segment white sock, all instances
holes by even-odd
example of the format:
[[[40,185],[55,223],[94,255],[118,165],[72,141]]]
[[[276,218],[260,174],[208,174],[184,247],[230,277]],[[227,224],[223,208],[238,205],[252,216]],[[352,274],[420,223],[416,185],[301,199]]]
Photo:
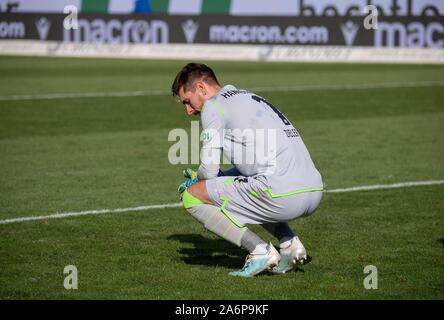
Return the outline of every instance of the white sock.
[[[287,248],[292,244],[292,240],[293,238],[290,239],[280,243],[280,248],[282,249]]]
[[[254,255],[259,254],[266,254],[268,252],[267,248],[268,244],[266,243],[263,243],[256,245],[255,249],[250,253]]]

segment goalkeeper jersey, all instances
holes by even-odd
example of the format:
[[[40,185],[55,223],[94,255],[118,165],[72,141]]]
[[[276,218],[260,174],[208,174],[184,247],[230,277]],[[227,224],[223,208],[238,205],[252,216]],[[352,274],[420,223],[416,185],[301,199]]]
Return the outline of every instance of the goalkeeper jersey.
[[[249,91],[237,89],[231,85],[226,85],[214,96],[206,101],[201,111],[202,131],[201,138],[202,142],[201,159],[202,163],[199,169],[199,177],[206,176],[206,180],[213,177],[205,175],[205,168],[212,167],[214,176],[214,166],[218,167],[220,163],[220,151],[237,169],[244,176],[249,176],[264,180],[270,187],[274,194],[283,194],[299,190],[323,187],[323,182],[299,133],[289,120],[272,104],[262,97]]]

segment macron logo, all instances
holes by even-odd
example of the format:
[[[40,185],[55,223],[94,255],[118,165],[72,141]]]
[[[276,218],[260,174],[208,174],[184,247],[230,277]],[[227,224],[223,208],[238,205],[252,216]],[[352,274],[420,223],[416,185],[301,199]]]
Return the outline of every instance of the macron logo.
[[[199,28],[199,24],[194,22],[194,21],[190,19],[183,23],[182,22],[182,27],[187,43],[193,43],[198,29]]]
[[[46,40],[51,24],[51,22],[45,17],[41,17],[38,21],[37,19],[35,23],[40,39],[41,40]]]
[[[350,20],[343,24],[341,25],[341,29],[345,42],[347,46],[352,46],[354,42],[357,32],[359,28],[359,25],[355,24],[351,21]]]

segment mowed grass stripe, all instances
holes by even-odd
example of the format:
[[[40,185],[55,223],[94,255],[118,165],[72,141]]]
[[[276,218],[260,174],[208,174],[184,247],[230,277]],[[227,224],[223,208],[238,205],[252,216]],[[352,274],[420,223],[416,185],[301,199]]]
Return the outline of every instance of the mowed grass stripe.
[[[414,81],[410,82],[391,82],[354,84],[326,85],[309,85],[257,87],[247,88],[252,91],[263,92],[276,92],[309,91],[348,90],[381,89],[398,88],[431,87],[437,87],[444,86],[444,81]],[[166,96],[172,94],[168,91],[164,90],[153,90],[151,91],[134,91],[100,92],[66,93],[33,94],[27,95],[20,95],[0,96],[0,101],[15,101],[38,100],[66,99],[89,98],[127,97],[140,96]]]
[[[148,205],[131,208],[103,209],[82,211],[80,212],[70,212],[28,217],[23,217],[0,220],[0,224],[6,224],[30,221],[65,218],[78,216],[91,215],[110,213],[118,213],[142,211],[154,209],[160,209],[181,207],[183,203],[175,203],[152,205]],[[383,184],[363,186],[325,190],[326,193],[343,193],[361,191],[367,191],[385,189],[390,189],[421,186],[439,185],[444,184],[444,180],[432,180],[430,181],[422,181],[404,182],[392,184]]]

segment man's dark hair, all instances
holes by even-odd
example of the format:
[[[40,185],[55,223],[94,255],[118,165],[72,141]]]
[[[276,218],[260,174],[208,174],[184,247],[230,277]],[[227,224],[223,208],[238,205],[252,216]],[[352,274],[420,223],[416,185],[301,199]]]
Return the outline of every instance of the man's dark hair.
[[[189,63],[183,67],[181,71],[178,73],[173,82],[171,89],[173,96],[177,96],[181,87],[187,90],[191,88],[196,80],[201,80],[209,84],[215,84],[220,85],[212,69],[205,64],[193,63]]]

